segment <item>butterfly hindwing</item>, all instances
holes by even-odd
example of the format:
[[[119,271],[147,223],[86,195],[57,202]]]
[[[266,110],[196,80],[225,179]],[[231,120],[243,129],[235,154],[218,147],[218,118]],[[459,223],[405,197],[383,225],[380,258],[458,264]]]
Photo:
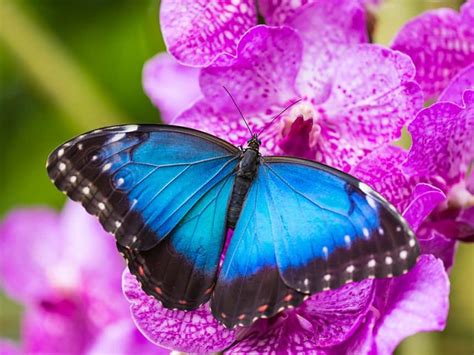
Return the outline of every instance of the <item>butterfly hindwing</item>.
[[[269,317],[290,306],[295,306],[302,302],[305,296],[285,284],[280,275],[277,265],[273,241],[270,211],[267,204],[265,188],[262,177],[258,175],[253,182],[246,199],[237,225],[226,253],[220,274],[211,301],[211,306],[214,316],[226,326],[231,327],[238,325],[245,326],[254,322],[256,318]]]
[[[78,137],[57,148],[48,159],[48,173],[54,184],[72,199],[81,202],[88,212],[97,216],[105,229],[114,234],[118,243],[122,246],[139,250],[149,250],[170,233],[179,222],[197,202],[203,196],[214,186],[233,173],[237,163],[239,150],[231,144],[205,133],[180,127],[163,125],[126,125],[97,130]]]
[[[346,283],[374,277],[379,278],[395,276],[405,273],[415,264],[419,252],[415,237],[407,223],[392,205],[366,185],[349,175],[317,163],[294,158],[276,157],[264,158],[258,173],[264,175],[268,193],[267,197],[271,220],[273,239],[278,267],[285,283],[298,291],[311,294],[322,290],[338,288]]]
[[[387,201],[367,186],[353,177],[318,163],[293,158],[279,157],[266,157],[261,159],[257,174],[249,191],[223,264],[211,302],[211,306],[215,317],[228,326],[247,325],[259,318],[272,316],[285,308],[298,305],[309,295],[324,290],[335,289],[349,282],[372,278],[380,278],[400,275],[406,272],[415,264],[419,251],[413,234],[406,222]]]
[[[151,249],[144,251],[133,250],[117,245],[119,250],[124,256],[132,273],[136,275],[145,291],[159,300],[168,308],[175,309],[194,309],[209,299],[215,283],[217,269],[225,238],[226,220],[225,213],[233,182],[232,175],[213,187],[187,214],[167,237]]]

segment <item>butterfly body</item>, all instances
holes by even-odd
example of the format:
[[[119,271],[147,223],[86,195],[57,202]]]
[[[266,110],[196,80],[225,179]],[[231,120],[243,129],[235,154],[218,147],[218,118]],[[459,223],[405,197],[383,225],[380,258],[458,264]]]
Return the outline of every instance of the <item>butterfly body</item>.
[[[115,237],[118,249],[127,260],[129,269],[139,280],[144,291],[171,309],[193,310],[209,300],[214,317],[228,327],[249,325],[257,319],[272,316],[287,308],[296,306],[310,295],[364,279],[390,277],[404,274],[415,264],[419,250],[414,234],[403,218],[390,203],[366,185],[349,175],[316,162],[288,157],[268,157],[259,155],[259,137],[253,136],[244,150],[209,134],[187,128],[168,125],[124,125],[104,128],[81,135],[58,147],[48,158],[47,169],[52,182],[72,199],[81,203],[88,212],[98,217],[103,227]],[[228,228],[235,230],[224,255],[224,246]]]
[[[243,151],[236,175],[227,213],[227,226],[232,229],[234,229],[241,212],[244,201],[253,180],[257,172],[260,157],[259,148],[260,144],[257,138],[253,137],[248,144],[248,148]]]

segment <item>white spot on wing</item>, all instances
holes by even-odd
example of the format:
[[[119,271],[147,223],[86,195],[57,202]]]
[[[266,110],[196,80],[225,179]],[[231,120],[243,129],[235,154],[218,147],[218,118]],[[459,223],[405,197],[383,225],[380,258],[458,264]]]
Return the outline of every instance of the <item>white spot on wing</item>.
[[[105,208],[105,204],[101,202],[98,203],[98,207],[100,210],[104,210]]]
[[[367,184],[360,182],[359,182],[358,186],[360,190],[366,194],[370,195],[373,191]]]
[[[90,192],[90,188],[86,186],[86,188],[85,186],[82,190],[85,195],[88,195]]]
[[[138,125],[125,125],[127,126],[122,126],[121,129],[123,132],[130,132],[137,131],[139,127]]]
[[[386,256],[385,260],[385,264],[390,265],[392,264],[393,260],[390,256]]]
[[[325,245],[322,249],[323,255],[326,260],[328,259],[328,249]]]
[[[375,209],[377,208],[377,204],[375,202],[372,197],[368,196],[367,195],[366,199],[368,203],[371,207]]]
[[[59,158],[63,156],[64,152],[64,149],[62,148],[58,150],[57,155]]]
[[[364,236],[367,240],[369,238],[370,234],[368,229],[364,227],[362,230]]]
[[[66,168],[66,164],[62,162],[61,161],[58,165],[58,169],[61,171],[64,171]]]
[[[330,281],[331,277],[331,275],[330,274],[326,274],[325,276],[324,274],[324,280],[326,281]]]
[[[369,268],[372,268],[376,266],[376,262],[375,259],[370,259],[372,260],[369,260],[368,264],[367,264]]]
[[[354,265],[350,265],[346,268],[346,272],[351,273],[353,273],[355,269]]]
[[[125,137],[125,133],[117,133],[119,134],[115,134],[109,141],[109,143],[117,142],[118,141]]]
[[[349,235],[345,235],[344,238],[344,240],[347,246],[350,247],[351,243],[351,239]]]
[[[399,255],[401,259],[405,260],[406,258],[407,260],[408,252],[406,250],[402,250]]]
[[[110,169],[112,165],[111,163],[107,163],[103,166],[102,171],[104,172]]]
[[[71,183],[75,183],[77,181],[77,177],[73,175],[72,177],[71,175],[69,179]]]

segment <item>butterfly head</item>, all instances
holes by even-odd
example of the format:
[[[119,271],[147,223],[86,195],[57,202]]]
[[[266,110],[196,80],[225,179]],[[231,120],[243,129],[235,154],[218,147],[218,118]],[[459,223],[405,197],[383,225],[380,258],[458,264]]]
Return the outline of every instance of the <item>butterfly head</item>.
[[[254,150],[258,152],[259,150],[260,144],[261,146],[261,141],[256,134],[253,134],[251,139],[247,141],[247,148],[250,149]]]

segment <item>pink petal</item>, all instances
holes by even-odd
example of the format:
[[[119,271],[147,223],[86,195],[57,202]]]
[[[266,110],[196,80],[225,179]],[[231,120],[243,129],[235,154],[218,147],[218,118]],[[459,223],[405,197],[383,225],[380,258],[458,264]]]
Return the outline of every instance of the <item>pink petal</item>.
[[[331,2],[333,2],[337,5],[333,8],[334,10],[331,15],[339,13],[343,16],[345,10],[344,5],[358,2],[362,5],[365,5],[371,7],[377,7],[381,2],[381,0],[363,0],[355,1],[353,0],[344,2],[317,0],[301,0],[297,1],[287,0],[259,0],[258,4],[259,11],[265,19],[266,23],[270,25],[280,25],[284,24],[295,15],[295,13],[314,4],[319,7],[332,7]],[[347,25],[341,21],[341,26]],[[340,21],[340,19],[335,19],[336,21]]]
[[[220,64],[203,69],[200,80],[200,84],[205,97],[173,120],[174,124],[183,125],[208,132],[227,140],[236,145],[244,145],[250,137],[250,134],[232,101],[223,88],[224,85],[233,96],[238,105],[254,131],[258,132],[276,114],[295,97],[294,82],[298,71],[302,48],[302,43],[297,34],[289,28],[272,28],[265,26],[258,26],[249,31],[242,39],[239,44],[237,57],[222,55]],[[274,136],[278,130],[278,123],[262,134],[261,138],[263,143],[262,153],[275,152],[277,146],[275,141],[269,138]]]
[[[104,329],[99,338],[87,353],[90,355],[111,354],[134,355],[134,354],[149,355],[157,355],[170,354],[170,351],[155,345],[147,340],[134,325],[131,319],[127,319],[116,323]]]
[[[300,92],[303,96],[315,99],[316,103],[324,101],[330,89],[332,78],[338,70],[340,65],[338,61],[349,47],[361,43],[366,43],[368,39],[365,21],[365,10],[357,1],[349,0],[337,0],[333,1],[319,1],[302,8],[284,22],[297,30],[304,42],[304,53],[301,71],[298,76],[297,85]]]
[[[428,222],[420,227],[420,228],[417,232],[417,238],[419,242],[422,254],[431,254],[442,261],[446,270],[450,270],[453,264],[457,248],[457,241],[452,238],[448,238],[444,235],[438,232],[434,227],[432,223]]]
[[[422,183],[416,185],[412,198],[410,203],[403,213],[403,215],[410,225],[415,232],[421,224],[436,207],[442,202],[446,200],[446,195],[439,189],[431,185]]]
[[[378,313],[372,308],[368,313],[364,321],[356,332],[352,336],[348,341],[340,346],[334,348],[332,354],[336,355],[344,353],[345,354],[370,354],[374,346],[374,327],[375,329]]]
[[[71,300],[62,300],[65,302],[60,305],[54,305],[44,302],[43,304],[27,309],[23,319],[22,336],[24,351],[27,354],[35,353],[50,354],[77,354],[86,351],[93,342],[96,335],[99,329],[91,327],[84,308],[77,303]]]
[[[299,316],[304,318],[312,324],[312,328],[315,332],[314,336],[319,347],[330,347],[341,343],[348,339],[365,319],[365,316],[369,310],[374,296],[374,282],[371,280],[364,281],[348,285],[337,290],[318,293],[309,298],[308,300],[295,310]]]
[[[447,102],[441,102],[421,111],[410,125],[408,129],[412,136],[413,142],[407,161],[404,165],[404,172],[416,176],[441,176],[450,187],[460,180],[466,172],[469,162],[474,155],[474,114],[474,105],[464,109],[454,104]]]
[[[178,114],[187,108],[201,96],[198,79],[199,75],[199,69],[179,64],[173,57],[166,53],[160,53],[146,62],[143,71],[143,78],[142,76],[144,90],[155,106],[160,109],[161,117],[164,122],[169,123]]]
[[[403,211],[409,203],[415,183],[407,178],[401,171],[401,166],[407,157],[407,152],[401,148],[393,146],[387,145],[374,151],[361,160],[351,173],[369,185],[395,205],[399,210]]]
[[[325,89],[328,93],[325,101],[321,106],[321,115],[322,137],[318,142],[318,149],[323,157],[325,162],[347,170],[365,156],[367,152],[386,144],[400,137],[403,126],[414,117],[415,113],[422,107],[422,96],[419,86],[413,81],[414,75],[414,68],[410,58],[400,53],[374,45],[360,45],[348,49],[346,53],[337,63],[337,70]]]
[[[393,279],[386,295],[385,308],[378,322],[375,339],[377,353],[391,354],[402,340],[409,336],[419,332],[428,331],[439,331],[444,329],[447,320],[449,301],[449,279],[441,261],[430,255],[422,255],[414,269],[407,274]]]
[[[464,106],[463,97],[464,92],[469,89],[474,89],[474,64],[472,64],[462,70],[453,78],[449,84],[441,94],[438,101],[449,101],[459,106]]]
[[[5,339],[0,338],[0,354],[3,355],[17,355],[21,354],[19,346],[11,340]]]
[[[121,284],[121,276],[123,268],[125,264],[123,259],[116,250],[115,241],[112,235],[106,232],[99,223],[97,219],[87,213],[79,203],[68,201],[64,207],[60,217],[60,228],[62,248],[61,264],[68,268],[73,267],[85,279],[100,279],[110,286],[111,284],[115,285],[115,291],[121,288],[116,286]]]
[[[0,282],[2,287],[9,296],[24,303],[32,303],[53,293],[48,270],[61,256],[62,247],[58,215],[49,209],[35,208],[37,209],[20,209],[14,210],[7,215],[0,226]]]
[[[474,32],[472,28],[472,14],[474,6],[474,2],[471,1],[462,6],[460,14],[450,9],[440,9],[428,11],[410,21],[400,30],[393,43],[392,48],[408,54],[413,60],[417,69],[417,74],[416,78],[422,87],[427,99],[435,98],[448,84],[451,79],[462,69],[474,61]]]
[[[237,343],[225,353],[234,354],[246,354],[250,353],[259,354],[279,354],[308,353],[321,355],[326,353],[317,347],[317,342],[313,335],[312,329],[307,329],[308,325],[308,321],[294,313],[286,314],[281,315],[275,320],[270,320],[274,323],[269,327],[260,331],[252,332],[252,329],[249,330],[251,333],[242,340]]]
[[[205,66],[212,62],[218,55],[225,52],[233,54],[239,39],[250,27],[257,24],[256,10],[254,2],[250,0],[226,0],[214,1],[198,0],[161,0],[160,21],[164,39],[169,51],[180,63],[197,66]]]
[[[123,274],[123,287],[124,295],[130,303],[130,307],[133,318],[138,328],[149,341],[160,346],[179,351],[204,353],[221,351],[226,348],[235,341],[235,331],[227,329],[223,326],[213,317],[207,303],[196,310],[187,312],[183,311],[175,311],[164,308],[157,300],[152,297],[145,294],[135,277],[125,270]]]
[[[302,46],[300,38],[292,29],[285,27],[272,28],[264,25],[253,28],[246,33],[239,43],[237,50],[237,56],[223,55],[219,58],[219,63],[203,69],[200,79],[201,88],[204,95],[220,113],[231,114],[238,118],[237,110],[229,97],[223,89],[223,85],[229,90],[245,116],[251,118],[252,114],[272,105],[282,105],[295,96],[294,83],[298,71],[302,53]]]
[[[245,353],[250,351],[258,353],[266,353],[283,351],[293,353],[306,351],[321,353],[333,346],[341,344],[349,338],[365,321],[365,316],[369,310],[374,296],[373,281],[367,280],[362,282],[346,286],[338,290],[319,293],[315,294],[299,307],[292,311],[286,311],[270,321],[266,329],[252,332],[232,348],[230,352]]]
[[[230,142],[237,146],[245,144],[250,137],[250,135],[243,121],[236,115],[227,115],[219,113],[207,100],[203,99],[198,101],[189,109],[182,113],[171,122],[174,124],[194,128],[214,135]]]

